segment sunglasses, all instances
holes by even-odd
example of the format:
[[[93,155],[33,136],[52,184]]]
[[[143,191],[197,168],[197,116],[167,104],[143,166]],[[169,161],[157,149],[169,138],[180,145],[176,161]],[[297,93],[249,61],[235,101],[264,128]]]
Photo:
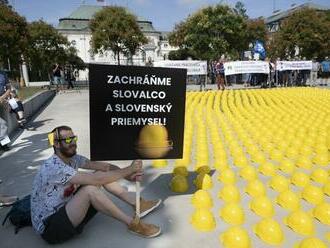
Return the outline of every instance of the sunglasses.
[[[77,136],[73,136],[71,137],[64,138],[60,139],[56,139],[59,141],[63,141],[67,144],[71,144],[72,142],[76,143],[78,139],[78,137]]]

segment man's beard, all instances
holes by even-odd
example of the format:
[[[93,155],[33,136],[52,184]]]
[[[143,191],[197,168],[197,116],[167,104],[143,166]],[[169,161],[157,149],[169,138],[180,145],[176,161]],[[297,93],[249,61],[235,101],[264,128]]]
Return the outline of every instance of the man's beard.
[[[70,158],[74,156],[75,154],[76,156],[76,151],[77,145],[71,145],[67,148],[66,148],[62,146],[61,145],[60,150],[61,154],[65,156],[66,157]]]

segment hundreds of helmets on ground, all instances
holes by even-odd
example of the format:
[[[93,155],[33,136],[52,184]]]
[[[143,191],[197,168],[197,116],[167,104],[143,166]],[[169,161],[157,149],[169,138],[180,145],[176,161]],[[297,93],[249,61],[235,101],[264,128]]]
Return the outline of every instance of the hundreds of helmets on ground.
[[[197,231],[213,231],[216,226],[216,217],[230,225],[228,229],[219,235],[219,241],[222,246],[228,248],[245,248],[254,247],[250,237],[242,225],[246,220],[246,211],[252,211],[258,218],[257,222],[249,223],[254,233],[264,244],[281,246],[286,238],[283,229],[284,224],[301,237],[298,248],[312,248],[330,247],[329,232],[321,238],[316,231],[316,225],[323,225],[330,230],[330,97],[330,90],[314,88],[282,88],[278,89],[236,90],[198,92],[187,92],[186,103],[184,143],[184,153],[182,159],[175,160],[172,179],[170,185],[172,191],[180,193],[186,192],[190,186],[187,179],[188,171],[196,171],[194,186],[196,191],[192,196],[191,201],[195,210],[191,216],[190,222]],[[276,218],[275,204],[286,210],[286,215],[281,222]],[[212,199],[210,191],[216,183],[221,185],[216,199]],[[248,194],[250,201],[247,208],[243,209],[241,199],[243,194]],[[167,164],[165,160],[154,160],[154,167],[161,167]],[[214,201],[222,201],[221,209],[213,209]],[[269,191],[274,191],[275,198],[270,196]],[[244,187],[238,185],[239,181],[243,182]],[[215,170],[214,176],[211,171]]]

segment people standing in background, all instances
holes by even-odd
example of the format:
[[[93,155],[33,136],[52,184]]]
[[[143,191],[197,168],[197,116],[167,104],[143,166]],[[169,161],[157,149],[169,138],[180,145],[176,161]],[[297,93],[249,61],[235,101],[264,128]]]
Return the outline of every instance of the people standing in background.
[[[68,84],[67,89],[74,88],[73,82],[75,79],[73,73],[72,66],[70,65],[66,65],[64,72],[65,77],[65,81],[66,80]]]
[[[216,78],[218,89],[219,90],[224,90],[225,88],[225,82],[224,65],[223,60],[219,60],[217,64],[216,65]]]
[[[62,84],[62,70],[61,66],[57,63],[56,63],[53,68],[53,79],[54,83],[56,86],[56,90],[59,91],[61,89],[63,89]]]

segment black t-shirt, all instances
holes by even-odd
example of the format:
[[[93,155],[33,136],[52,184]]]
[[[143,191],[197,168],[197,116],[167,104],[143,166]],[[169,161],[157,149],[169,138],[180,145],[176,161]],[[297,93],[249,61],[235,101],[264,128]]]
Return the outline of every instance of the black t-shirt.
[[[55,71],[53,71],[53,76],[60,77],[61,77],[61,73],[60,66],[58,66],[56,70],[55,70],[56,66],[54,66],[54,69]]]

